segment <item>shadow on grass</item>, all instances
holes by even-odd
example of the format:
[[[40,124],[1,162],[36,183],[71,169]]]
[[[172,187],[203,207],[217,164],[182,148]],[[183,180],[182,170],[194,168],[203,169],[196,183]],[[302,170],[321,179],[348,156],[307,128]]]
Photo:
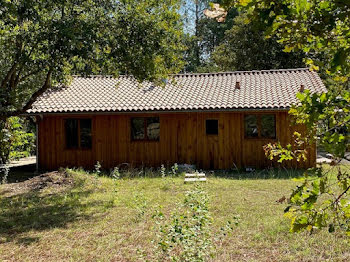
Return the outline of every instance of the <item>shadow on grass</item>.
[[[16,242],[16,243],[21,245],[28,246],[39,241],[40,238],[38,237],[21,237],[23,238],[18,238]]]
[[[216,171],[211,173],[210,175],[212,175],[216,177],[228,178],[233,179],[289,179],[302,177],[305,170],[303,169],[288,169],[274,168],[270,168],[272,169],[255,170],[251,172],[245,172],[244,170],[224,171]]]
[[[100,205],[99,201],[84,201],[93,191],[89,189],[85,189],[79,185],[75,185],[62,192],[44,195],[36,190],[8,197],[2,197],[0,200],[0,236],[8,242],[15,241],[19,243],[29,244],[38,240],[34,239],[19,238],[18,234],[24,233],[33,230],[39,231],[51,228],[60,227],[64,227],[69,223],[81,219],[87,219],[91,216],[84,212],[93,206]],[[82,189],[80,190],[73,190],[75,189]]]
[[[24,165],[26,166],[13,167],[11,168],[7,179],[9,184],[10,183],[22,182],[31,178],[37,175],[37,174],[35,171],[36,168],[35,165]]]

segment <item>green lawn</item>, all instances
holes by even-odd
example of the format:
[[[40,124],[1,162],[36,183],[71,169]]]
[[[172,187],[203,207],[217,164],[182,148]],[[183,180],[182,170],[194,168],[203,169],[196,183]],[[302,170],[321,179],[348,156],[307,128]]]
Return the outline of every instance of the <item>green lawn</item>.
[[[160,207],[165,214],[169,214],[183,201],[185,192],[194,185],[184,184],[181,177],[171,179],[153,178],[118,179],[117,186],[112,178],[89,175],[79,170],[65,175],[54,173],[27,182],[0,186],[0,261],[150,261],[154,260],[156,232],[155,222],[152,217]],[[258,178],[252,175],[244,180],[245,175],[230,177],[210,177],[204,187],[210,198],[210,211],[213,218],[213,232],[219,232],[219,228],[236,216],[240,217],[239,223],[230,234],[215,243],[216,251],[212,261],[350,261],[350,241],[339,232],[331,234],[323,231],[310,235],[306,233],[289,233],[289,222],[282,214],[287,203],[280,204],[275,201],[284,195],[288,196],[291,190],[297,183],[287,176],[292,174],[286,172],[277,178],[271,178],[271,173],[265,179],[261,173]]]

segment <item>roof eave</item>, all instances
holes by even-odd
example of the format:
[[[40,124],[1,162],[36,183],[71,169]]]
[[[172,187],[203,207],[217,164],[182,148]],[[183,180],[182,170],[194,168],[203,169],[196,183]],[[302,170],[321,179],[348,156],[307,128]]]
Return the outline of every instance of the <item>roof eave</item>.
[[[111,115],[116,114],[114,115],[123,114],[153,114],[176,113],[185,113],[208,112],[247,112],[245,111],[251,112],[255,111],[256,112],[263,111],[261,112],[282,111],[284,112],[289,111],[290,107],[277,107],[273,108],[239,108],[221,109],[223,108],[215,109],[203,109],[181,110],[150,110],[116,111],[81,111],[47,112],[39,112],[22,114],[22,116],[27,116],[50,115],[68,115],[72,114],[79,115],[107,115],[107,114]]]

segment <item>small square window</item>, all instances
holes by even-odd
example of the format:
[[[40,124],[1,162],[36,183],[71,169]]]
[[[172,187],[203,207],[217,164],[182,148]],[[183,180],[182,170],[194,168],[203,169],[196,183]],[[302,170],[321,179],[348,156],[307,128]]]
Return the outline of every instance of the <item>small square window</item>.
[[[206,120],[206,134],[209,135],[218,135],[218,120],[209,119],[211,120]]]

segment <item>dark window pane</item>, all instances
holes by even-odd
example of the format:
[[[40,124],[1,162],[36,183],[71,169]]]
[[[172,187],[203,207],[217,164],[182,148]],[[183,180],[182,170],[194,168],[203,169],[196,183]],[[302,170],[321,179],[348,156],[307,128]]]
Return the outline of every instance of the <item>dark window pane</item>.
[[[262,115],[261,118],[261,136],[265,138],[276,138],[276,130],[275,115]]]
[[[68,148],[77,148],[78,146],[78,120],[76,119],[68,119],[66,120],[65,121],[65,128],[66,146]]]
[[[144,124],[145,126],[144,120],[145,122],[144,118],[132,118],[131,121],[131,134],[132,140],[140,140],[145,139],[145,131]]]
[[[149,140],[159,140],[160,132],[160,125],[159,118],[157,117],[149,117],[151,118],[147,118],[147,136]]]
[[[248,137],[258,137],[258,131],[257,120],[257,116],[255,115],[246,115],[244,119],[245,131],[245,136]]]
[[[209,135],[217,135],[218,133],[218,120],[206,120],[206,134]]]
[[[92,146],[92,137],[91,130],[92,128],[91,119],[81,119],[80,122],[80,144],[81,148],[91,148]]]

